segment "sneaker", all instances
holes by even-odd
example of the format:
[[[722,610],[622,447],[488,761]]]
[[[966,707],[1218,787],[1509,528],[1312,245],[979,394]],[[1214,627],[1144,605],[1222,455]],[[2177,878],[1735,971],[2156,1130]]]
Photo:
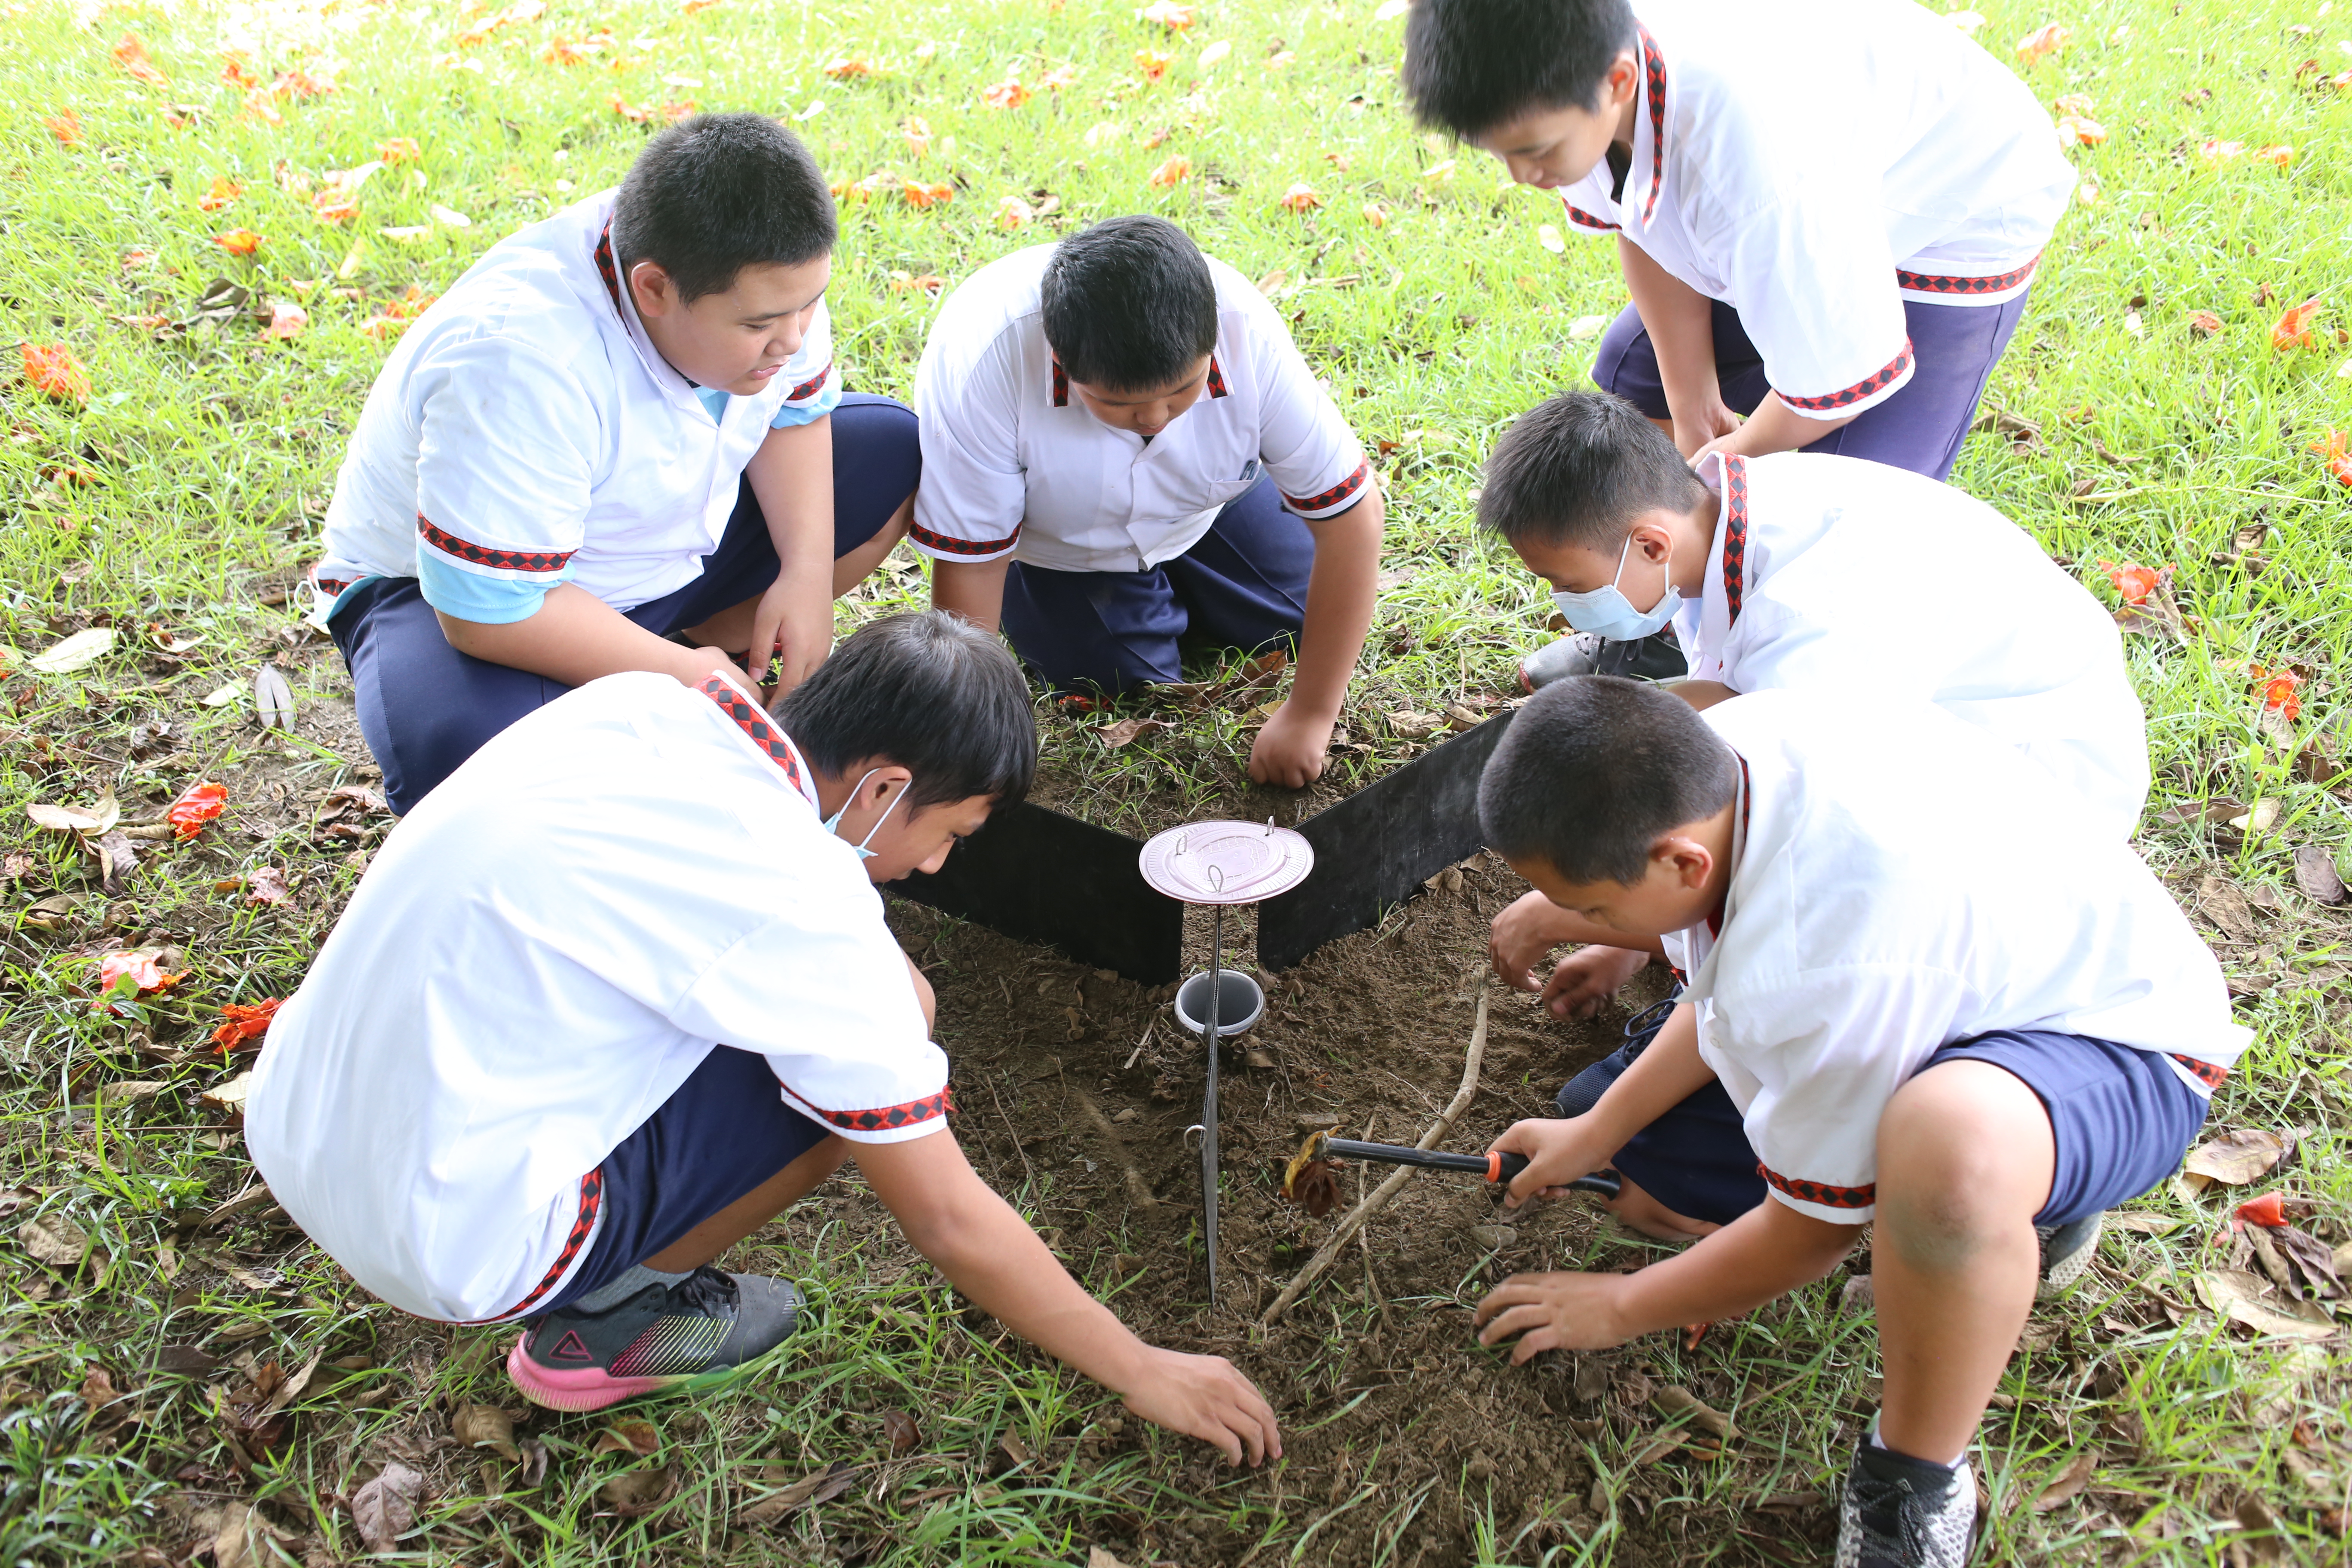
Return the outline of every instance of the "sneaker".
[[[794,1332],[802,1298],[788,1282],[764,1277],[731,1274],[706,1266],[675,1286],[654,1285],[601,1313],[558,1310],[531,1323],[507,1359],[509,1373],[523,1396],[544,1408],[587,1412],[649,1394],[704,1392],[732,1381]]]
[[[1669,629],[1633,642],[1611,642],[1591,633],[1574,633],[1562,637],[1523,660],[1520,670],[1522,687],[1530,692],[1556,680],[1573,676],[1601,674],[1654,680],[1679,679],[1688,674],[1688,661]]]
[[[1951,1469],[1874,1447],[1865,1439],[1848,1475],[1841,1504],[1836,1568],[1965,1568],[1977,1508],[1972,1469],[1965,1460]]]
[[[2045,1300],[2059,1297],[2087,1270],[2095,1258],[2103,1226],[2103,1215],[2095,1214],[2058,1226],[2036,1226],[2041,1259],[2041,1278],[2035,1299]]]

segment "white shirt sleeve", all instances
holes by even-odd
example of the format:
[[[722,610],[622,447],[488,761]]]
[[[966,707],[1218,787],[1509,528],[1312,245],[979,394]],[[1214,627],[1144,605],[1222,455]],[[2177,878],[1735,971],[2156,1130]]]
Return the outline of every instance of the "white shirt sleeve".
[[[948,1068],[945,1055],[928,1037],[902,953],[883,925],[877,899],[863,910],[848,900],[827,919],[825,889],[812,885],[793,900],[796,912],[769,921],[719,957],[667,1014],[671,1023],[690,1035],[767,1056],[787,1104],[855,1142],[889,1142],[919,1137],[946,1128]]]
[[[1944,1042],[1970,994],[1958,975],[1912,965],[1858,964],[1806,969],[1789,989],[1742,995],[1736,1015],[1716,1006],[1703,1013],[1703,1042],[1730,1054],[1759,1087],[1745,1111],[1745,1129],[1774,1198],[1810,1216],[1843,1226],[1867,1223],[1874,1214],[1878,1122],[1894,1094]]]
[[[532,349],[503,337],[481,336],[440,347],[414,374],[419,436],[415,479],[419,571],[430,604],[461,618],[504,623],[533,615],[546,592],[571,575],[570,563],[583,543],[602,424],[595,405],[572,375]]]
[[[1019,377],[1013,353],[1014,333],[1003,330],[976,353],[945,342],[954,327],[954,310],[944,310],[919,366],[914,391],[923,472],[909,532],[910,542],[929,556],[978,563],[1008,555],[1018,542],[1026,507],[1026,476],[1020,460],[1018,440]]]
[[[1270,305],[1262,317],[1253,309],[1245,319],[1254,339],[1252,359],[1258,378],[1261,416],[1260,456],[1289,510],[1305,519],[1318,520],[1337,515],[1360,502],[1371,480],[1370,468],[1350,427],[1316,377]]]
[[[1834,177],[1804,181],[1767,204],[1728,216],[1700,241],[1724,260],[1726,279],[1747,333],[1761,355],[1769,385],[1787,405],[1810,418],[1838,419],[1855,415],[1891,396],[1909,380],[1916,367],[1883,215],[1862,184],[1848,184]]]

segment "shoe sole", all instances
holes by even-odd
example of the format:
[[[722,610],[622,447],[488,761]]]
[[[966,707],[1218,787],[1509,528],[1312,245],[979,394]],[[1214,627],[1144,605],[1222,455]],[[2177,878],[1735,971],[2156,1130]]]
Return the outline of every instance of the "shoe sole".
[[[2074,1247],[2063,1255],[2050,1258],[2036,1289],[2036,1300],[2048,1300],[2059,1298],[2087,1271],[2095,1256],[2104,1228],[2104,1218],[2102,1215],[2095,1216],[2086,1232]]]
[[[546,1367],[526,1355],[527,1335],[519,1337],[506,1363],[510,1380],[526,1400],[543,1408],[572,1413],[593,1411],[635,1399],[699,1394],[719,1390],[753,1373],[782,1344],[745,1363],[681,1376],[623,1378],[599,1368],[566,1371]]]

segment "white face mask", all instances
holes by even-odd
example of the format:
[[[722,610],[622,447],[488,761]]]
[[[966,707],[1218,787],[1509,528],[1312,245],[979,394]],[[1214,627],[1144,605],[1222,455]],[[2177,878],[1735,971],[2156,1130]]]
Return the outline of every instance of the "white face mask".
[[[865,837],[852,847],[860,860],[875,858],[876,852],[866,847],[911,785],[910,780],[900,789],[900,794],[890,800]],[[830,833],[835,832],[848,805],[856,799],[865,783],[880,770],[875,769],[862,776],[840,808],[821,825]]]
[[[1656,605],[1647,612],[1635,610],[1616,585],[1629,554],[1632,534],[1622,549],[1616,576],[1610,584],[1589,593],[1555,592],[1552,596],[1556,606],[1575,630],[1597,635],[1608,641],[1638,641],[1661,630],[1679,610],[1685,601],[1670,577]],[[1671,553],[1665,565],[1671,571]]]

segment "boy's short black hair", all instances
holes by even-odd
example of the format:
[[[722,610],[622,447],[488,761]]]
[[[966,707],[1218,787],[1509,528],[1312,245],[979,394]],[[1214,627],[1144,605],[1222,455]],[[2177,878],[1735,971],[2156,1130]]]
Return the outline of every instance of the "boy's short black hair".
[[[1042,323],[1046,339],[1069,379],[1108,391],[1136,394],[1163,389],[1191,373],[1214,348],[1219,321],[1215,285],[1205,258],[1190,237],[1173,224],[1151,215],[1110,218],[1061,239],[1045,270],[1042,289]]]
[[[1479,525],[1511,542],[1611,551],[1619,546],[1639,517],[1655,510],[1689,513],[1704,500],[1708,491],[1669,437],[1631,404],[1611,394],[1573,392],[1553,396],[1519,417],[1498,440],[1487,460],[1478,508]]]
[[[1414,0],[1408,16],[1402,79],[1419,120],[1463,137],[1478,136],[1532,110],[1596,108],[1610,64],[1636,41],[1636,26],[1629,0]]]
[[[912,775],[906,798],[911,810],[986,795],[1000,806],[1024,798],[1033,781],[1039,744],[1028,686],[1013,656],[998,638],[950,612],[929,611],[891,616],[860,628],[774,707],[775,719],[813,765],[836,776],[856,763],[883,760],[908,768]]]
[[[611,240],[622,272],[638,261],[653,261],[669,275],[685,302],[730,289],[742,268],[758,265],[798,266],[832,251],[837,232],[835,206],[824,174],[795,134],[761,115],[742,112],[696,115],[657,134],[642,150],[621,183],[611,220]]]
[[[1652,848],[1667,832],[1713,816],[1736,798],[1739,769],[1735,752],[1683,699],[1647,682],[1592,675],[1559,680],[1539,689],[1515,715],[1482,773],[1477,802],[1486,844],[1508,860],[1546,862],[1568,883],[1633,885],[1646,877]]]

